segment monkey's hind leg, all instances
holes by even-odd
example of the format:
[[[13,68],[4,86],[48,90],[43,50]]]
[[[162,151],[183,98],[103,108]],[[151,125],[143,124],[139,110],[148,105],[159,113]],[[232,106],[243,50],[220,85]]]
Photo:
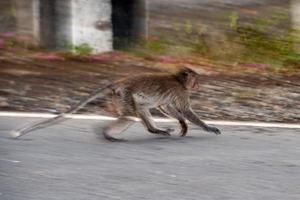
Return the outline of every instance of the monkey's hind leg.
[[[131,125],[135,122],[125,117],[121,117],[123,118],[119,118],[115,121],[110,124],[106,127],[104,128],[103,133],[104,138],[110,141],[115,142],[121,141],[125,141],[127,140],[116,138],[115,138],[111,135],[118,134],[119,134],[125,131]]]
[[[170,132],[175,131],[172,129],[168,129],[164,130],[157,128],[153,120],[149,110],[145,108],[140,108],[139,110],[138,108],[138,113],[142,121],[142,122],[146,128],[147,128],[149,132],[155,134],[159,134],[167,136],[171,136]]]

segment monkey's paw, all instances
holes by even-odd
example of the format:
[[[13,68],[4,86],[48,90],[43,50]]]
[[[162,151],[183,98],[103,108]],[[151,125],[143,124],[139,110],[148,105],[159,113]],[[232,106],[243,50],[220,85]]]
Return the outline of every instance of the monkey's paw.
[[[21,132],[17,131],[13,131],[11,133],[10,131],[10,135],[14,138],[12,139],[16,139],[21,136]]]
[[[157,130],[150,130],[148,131],[154,134],[160,134],[166,136],[171,136],[170,132],[173,132],[175,130],[173,129],[169,128],[165,130],[155,129]]]
[[[106,137],[104,138],[111,142],[126,142],[127,140],[119,138],[110,137]]]
[[[166,131],[170,133],[170,132],[174,132],[175,130],[171,128],[167,128]]]
[[[218,128],[214,127],[209,127],[206,129],[210,132],[213,132],[217,135],[221,134],[221,132]]]
[[[115,138],[111,136],[105,132],[103,132],[103,135],[105,139],[111,142],[126,142],[127,140],[119,138]]]
[[[173,132],[175,130],[173,129],[168,129],[164,130],[161,130],[157,133],[165,136],[171,136],[170,132]]]

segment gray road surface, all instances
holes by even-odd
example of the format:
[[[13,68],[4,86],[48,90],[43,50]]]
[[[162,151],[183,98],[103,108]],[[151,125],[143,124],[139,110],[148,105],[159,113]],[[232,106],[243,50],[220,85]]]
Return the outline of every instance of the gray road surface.
[[[293,129],[233,127],[218,126],[223,131],[223,135],[217,136],[202,131],[196,127],[192,127],[188,137],[180,139],[177,134],[168,138],[151,135],[145,132],[138,123],[129,129],[123,136],[130,141],[123,143],[111,143],[104,140],[96,134],[94,130],[102,129],[103,123],[95,120],[71,120],[59,125],[35,132],[19,140],[12,140],[8,138],[7,131],[24,123],[38,119],[4,118],[0,119],[0,200],[113,200],[117,199],[128,200],[140,200],[145,199],[160,200],[300,200],[300,135],[299,130]],[[163,126],[174,126],[171,124],[159,124]]]

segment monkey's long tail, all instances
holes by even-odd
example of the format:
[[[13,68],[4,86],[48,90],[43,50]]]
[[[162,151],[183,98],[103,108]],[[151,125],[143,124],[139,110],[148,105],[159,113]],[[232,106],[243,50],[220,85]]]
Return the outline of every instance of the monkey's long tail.
[[[19,129],[13,130],[11,133],[12,137],[15,139],[17,139],[35,130],[41,129],[49,126],[55,123],[58,123],[67,120],[66,115],[68,114],[72,114],[76,112],[86,105],[86,104],[99,97],[104,94],[101,93],[106,89],[110,88],[114,83],[112,83],[98,89],[88,96],[85,100],[81,101],[77,104],[71,107],[67,112],[59,114],[59,115],[53,118],[44,120],[31,124],[30,124]]]

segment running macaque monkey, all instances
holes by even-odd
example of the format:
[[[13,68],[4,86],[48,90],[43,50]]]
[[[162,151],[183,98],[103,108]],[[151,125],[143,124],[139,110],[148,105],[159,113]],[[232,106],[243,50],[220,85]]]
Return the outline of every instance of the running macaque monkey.
[[[165,115],[177,119],[181,126],[181,136],[185,136],[188,130],[186,119],[202,128],[206,131],[220,134],[221,132],[215,127],[210,126],[206,124],[198,118],[191,108],[189,100],[189,95],[190,91],[198,89],[200,86],[200,76],[194,71],[188,68],[183,68],[174,74],[147,74],[130,77],[116,82],[99,89],[92,94],[84,101],[79,102],[79,104],[72,108],[67,112],[61,114],[54,118],[14,131],[15,139],[33,130],[45,127],[65,118],[65,114],[73,113],[77,111],[89,102],[99,97],[104,90],[109,89],[111,93],[111,104],[117,113],[117,120],[113,122],[103,129],[103,136],[110,141],[118,141],[123,140],[113,137],[114,134],[120,133],[127,129],[130,125],[134,123],[133,117],[139,117],[144,125],[150,133],[169,136],[172,129],[168,129],[164,130],[157,127],[153,120],[149,110],[151,108],[156,108]]]
[[[149,110],[151,108],[156,108],[161,111],[164,115],[177,119],[181,126],[181,136],[185,136],[188,129],[185,119],[186,119],[198,126],[209,132],[214,132],[216,135],[221,133],[217,128],[207,125],[197,117],[191,108],[189,100],[189,95],[190,91],[198,89],[200,85],[199,74],[188,68],[184,68],[172,75],[168,74],[156,74],[142,75],[127,79],[119,83],[112,86],[112,102],[117,109],[118,113],[118,119],[103,129],[103,134],[105,138],[111,141],[120,141],[111,135],[123,132],[125,130],[134,122],[131,117],[139,117],[144,125],[150,133],[156,134],[160,134],[169,136],[172,129],[168,129],[164,130],[159,128],[155,125]]]

